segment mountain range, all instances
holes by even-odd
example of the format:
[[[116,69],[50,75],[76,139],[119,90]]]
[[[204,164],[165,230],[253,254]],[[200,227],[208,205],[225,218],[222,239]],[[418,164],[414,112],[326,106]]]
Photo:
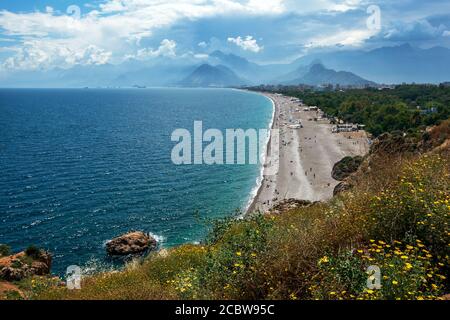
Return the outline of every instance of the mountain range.
[[[360,50],[347,50],[323,53],[311,54],[296,60],[292,64],[303,65],[308,64],[317,59],[321,60],[330,68],[349,71],[355,73],[364,78],[380,83],[392,84],[405,82],[408,83],[414,82],[419,83],[438,83],[450,80],[450,49],[443,47],[434,47],[427,49],[415,48],[408,44],[398,45],[400,46],[388,47],[383,47],[368,51]]]
[[[147,61],[129,59],[120,64],[89,65],[83,66],[78,65],[68,69],[56,68],[51,70],[17,71],[0,77],[0,87],[120,87],[143,86],[217,86],[221,87],[266,84],[297,84],[318,85],[329,84],[352,85],[371,85],[375,83],[438,83],[450,80],[450,49],[443,47],[435,47],[427,49],[414,48],[408,44],[391,47],[383,47],[368,51],[362,50],[340,50],[329,52],[311,53],[289,63],[279,64],[259,64],[239,56],[218,51],[211,52],[207,58],[201,60],[191,57],[180,59],[169,57],[160,57]]]

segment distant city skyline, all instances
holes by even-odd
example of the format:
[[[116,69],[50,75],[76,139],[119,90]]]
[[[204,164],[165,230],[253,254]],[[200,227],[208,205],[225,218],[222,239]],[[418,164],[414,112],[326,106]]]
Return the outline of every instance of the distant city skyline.
[[[160,58],[180,60],[187,59],[200,62],[208,60],[208,54],[215,50],[233,53],[259,63],[288,62],[311,52],[347,49],[372,49],[377,47],[398,45],[406,42],[416,47],[425,48],[436,46],[450,47],[450,2],[432,0],[424,2],[416,0],[380,1],[351,0],[341,1],[329,0],[311,1],[275,0],[271,1],[205,0],[105,0],[101,1],[49,0],[21,1],[3,0],[0,9],[0,71],[3,75],[19,70],[44,70],[56,68],[66,69],[79,65],[119,64],[127,60],[156,61]],[[381,19],[378,28],[368,27],[367,20],[371,18],[370,6],[379,8]]]

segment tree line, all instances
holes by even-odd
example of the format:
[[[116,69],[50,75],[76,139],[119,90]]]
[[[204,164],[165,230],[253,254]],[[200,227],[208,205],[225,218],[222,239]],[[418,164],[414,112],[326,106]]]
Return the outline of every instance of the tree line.
[[[367,131],[377,136],[385,132],[401,131],[411,133],[417,133],[422,131],[428,126],[436,125],[450,117],[450,86],[446,85],[399,85],[392,88],[377,88],[334,90],[317,90],[309,88],[279,87],[271,90],[290,96],[300,98],[306,105],[316,105],[330,116],[337,117],[346,122],[364,124]]]

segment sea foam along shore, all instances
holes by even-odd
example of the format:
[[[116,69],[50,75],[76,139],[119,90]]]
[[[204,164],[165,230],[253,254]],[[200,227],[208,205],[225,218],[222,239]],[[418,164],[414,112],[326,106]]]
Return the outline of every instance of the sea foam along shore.
[[[269,134],[267,136],[264,149],[260,151],[260,173],[256,179],[255,187],[251,191],[246,205],[244,209],[244,215],[250,213],[253,209],[255,200],[258,196],[261,190],[264,177],[264,175],[266,160],[270,151],[269,147],[272,137],[272,132],[273,131],[269,130]],[[270,96],[266,94],[262,93],[256,93],[263,96],[271,101],[273,110],[271,119],[269,123],[269,129],[274,129],[275,121],[276,116],[278,112],[278,107],[274,99]]]

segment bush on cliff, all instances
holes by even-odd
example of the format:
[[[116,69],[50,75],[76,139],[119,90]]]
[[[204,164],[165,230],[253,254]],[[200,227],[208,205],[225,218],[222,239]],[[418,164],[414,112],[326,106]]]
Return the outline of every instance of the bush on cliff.
[[[33,245],[28,246],[25,251],[26,256],[27,256],[33,259],[39,259],[41,255],[41,250],[37,247]]]
[[[0,244],[0,257],[5,256],[9,256],[11,253],[11,248],[8,246],[4,244]]]

